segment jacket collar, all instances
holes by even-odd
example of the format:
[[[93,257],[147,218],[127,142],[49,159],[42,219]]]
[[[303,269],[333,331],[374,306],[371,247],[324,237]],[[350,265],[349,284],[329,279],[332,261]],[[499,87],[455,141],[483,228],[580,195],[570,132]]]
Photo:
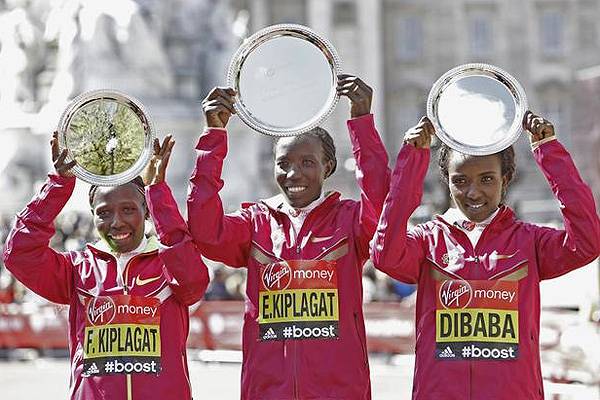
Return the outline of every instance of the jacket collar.
[[[137,249],[133,251],[135,255],[144,254],[148,254],[157,251],[159,248],[159,241],[155,235],[145,238]],[[96,253],[100,252],[101,253],[109,254],[116,257],[118,256],[109,246],[105,241],[101,239],[97,242],[93,244],[89,243],[88,242],[87,246],[90,250]]]
[[[282,210],[286,203],[285,197],[281,194],[265,199],[262,199],[259,201],[270,209],[277,212],[284,212]],[[338,191],[331,191],[326,194],[324,200],[316,207],[312,211],[320,209],[329,207],[334,203],[338,201],[341,195]]]
[[[504,227],[508,225],[514,221],[515,217],[513,210],[509,207],[505,205],[501,205],[493,219],[489,223],[488,225],[490,229],[494,229],[498,227]],[[458,229],[453,225],[454,221],[449,221],[444,219],[443,215],[436,215],[434,219],[448,226]]]

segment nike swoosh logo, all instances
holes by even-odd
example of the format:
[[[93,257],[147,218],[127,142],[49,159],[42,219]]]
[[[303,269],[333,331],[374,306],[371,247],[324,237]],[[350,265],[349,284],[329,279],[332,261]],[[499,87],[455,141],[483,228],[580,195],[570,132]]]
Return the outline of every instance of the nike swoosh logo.
[[[321,237],[312,237],[311,240],[312,243],[317,243],[332,239],[335,236],[331,235],[333,236]]]
[[[493,261],[494,259],[496,260],[509,259],[516,255],[518,252],[518,251],[514,253],[509,255],[507,254],[500,254],[493,252],[490,256],[490,257]]]
[[[138,286],[142,286],[150,283],[162,278],[162,275],[145,279],[141,279],[139,275],[136,278],[136,285]]]

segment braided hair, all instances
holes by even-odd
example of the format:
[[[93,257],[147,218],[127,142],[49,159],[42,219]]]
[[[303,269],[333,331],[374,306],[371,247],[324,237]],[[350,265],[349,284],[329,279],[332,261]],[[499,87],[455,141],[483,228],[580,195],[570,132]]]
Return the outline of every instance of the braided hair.
[[[331,176],[335,171],[337,166],[336,149],[334,141],[331,135],[324,129],[320,127],[316,127],[303,134],[294,137],[294,140],[300,140],[304,138],[311,137],[316,138],[321,144],[323,150],[323,154],[326,161],[332,161],[332,168],[328,175],[324,178]],[[274,146],[274,150],[278,143],[281,137],[275,141]]]
[[[516,169],[515,152],[513,146],[509,146],[509,147],[497,153],[491,154],[498,156],[501,162],[501,175],[506,178],[506,185],[503,187],[508,187],[516,175]],[[449,173],[448,169],[449,165],[449,161],[451,154],[454,150],[445,144],[443,142],[438,151],[438,165],[441,179],[444,184],[448,185],[449,181]],[[502,197],[503,202],[505,194],[503,190]]]
[[[139,175],[132,180],[120,186],[128,185],[129,184],[133,184],[136,188],[141,194],[143,199],[143,203],[147,210],[147,206],[145,196],[145,186],[143,180]],[[90,206],[93,210],[93,204],[95,196],[97,191],[100,186],[96,185],[92,185],[89,190],[88,194],[88,198]]]

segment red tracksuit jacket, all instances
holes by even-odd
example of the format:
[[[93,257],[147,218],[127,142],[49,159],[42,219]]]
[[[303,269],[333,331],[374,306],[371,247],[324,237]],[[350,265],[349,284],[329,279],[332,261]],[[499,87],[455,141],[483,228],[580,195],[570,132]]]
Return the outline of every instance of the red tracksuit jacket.
[[[188,306],[202,298],[208,282],[207,269],[193,243],[168,186],[163,183],[146,187],[146,198],[161,244],[154,238],[150,238],[145,250],[128,261],[124,269],[122,280],[117,278],[116,258],[90,244],[86,250],[59,253],[49,247],[49,242],[54,233],[54,220],[71,196],[76,179],[50,175],[40,193],[19,213],[14,227],[10,233],[3,256],[5,264],[15,277],[36,293],[53,302],[69,305],[69,346],[71,362],[70,399],[75,400],[137,400],[192,399],[187,365],[186,344],[189,328]],[[154,352],[155,357],[135,359],[142,352]],[[107,357],[84,359],[86,352],[92,355],[103,355]],[[125,368],[132,368],[129,379],[126,374],[113,372],[127,372]],[[124,294],[136,299],[127,304]],[[138,324],[128,330],[128,325],[138,319]],[[143,319],[142,313],[151,314],[152,318]],[[106,366],[105,362],[112,362],[112,371]]]
[[[390,189],[372,245],[372,258],[376,267],[394,278],[418,285],[416,312],[416,359],[413,388],[413,399],[442,400],[527,400],[544,398],[540,365],[539,341],[540,305],[539,281],[556,277],[589,263],[600,254],[600,224],[590,189],[581,179],[567,151],[557,140],[540,145],[534,152],[534,157],[562,206],[565,230],[543,227],[517,220],[512,210],[504,205],[485,229],[474,249],[464,232],[439,217],[407,231],[407,221],[421,199],[423,182],[429,162],[429,150],[405,145],[399,154]]]
[[[203,255],[234,267],[248,267],[243,336],[243,355],[241,397],[246,400],[324,399],[370,400],[370,381],[362,307],[362,266],[368,258],[368,243],[373,234],[389,183],[388,158],[375,128],[372,115],[348,121],[349,132],[357,165],[356,173],[361,191],[361,201],[341,200],[339,192],[330,193],[325,200],[308,214],[300,232],[296,235],[286,214],[279,210],[284,200],[279,196],[257,203],[245,204],[237,213],[224,215],[218,192],[222,188],[221,171],[227,148],[226,132],[221,129],[209,129],[199,138],[196,168],[191,179],[191,189],[188,200],[188,222],[192,235]]]

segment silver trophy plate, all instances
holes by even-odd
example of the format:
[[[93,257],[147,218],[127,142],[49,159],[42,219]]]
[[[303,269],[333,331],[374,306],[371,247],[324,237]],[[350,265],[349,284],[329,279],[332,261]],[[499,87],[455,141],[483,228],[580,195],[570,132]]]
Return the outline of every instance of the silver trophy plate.
[[[72,171],[79,178],[93,185],[114,186],[126,183],[141,173],[152,156],[152,145],[154,137],[153,125],[142,104],[135,98],[114,90],[96,90],[81,94],[69,104],[60,119],[58,127],[59,148],[68,150],[67,161],[75,160],[76,164]]]
[[[251,128],[261,133],[274,136],[290,136],[303,133],[317,126],[325,120],[333,110],[339,98],[336,91],[337,75],[341,72],[339,58],[333,46],[326,40],[310,29],[301,25],[283,24],[268,27],[256,33],[246,40],[233,56],[228,73],[228,85],[236,90],[237,98],[234,107],[241,120]]]
[[[427,114],[435,127],[437,136],[450,147],[463,153],[474,155],[486,155],[499,152],[513,144],[518,138],[522,130],[522,120],[527,108],[527,101],[525,91],[515,78],[503,70],[493,65],[474,63],[456,67],[442,75],[434,84],[429,94],[427,102]]]

